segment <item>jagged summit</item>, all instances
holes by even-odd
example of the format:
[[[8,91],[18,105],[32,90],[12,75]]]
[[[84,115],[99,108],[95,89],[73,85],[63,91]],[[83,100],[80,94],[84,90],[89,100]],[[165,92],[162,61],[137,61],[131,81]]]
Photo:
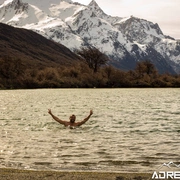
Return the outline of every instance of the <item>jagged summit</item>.
[[[19,18],[21,18],[19,14],[20,14],[27,10],[28,8],[28,4],[23,2],[22,0],[6,0],[0,7],[0,20],[1,18],[0,22],[4,23],[11,24],[11,21],[13,18],[14,22],[18,22],[18,19],[15,17],[19,16]]]
[[[168,73],[180,72],[180,43],[172,38],[163,34],[158,24],[147,21],[133,16],[124,18],[111,16],[104,13],[95,0],[92,0],[87,6],[77,3],[75,3],[70,0],[47,0],[43,2],[40,0],[6,0],[0,7],[0,22],[15,26],[32,30],[48,38],[64,45],[73,50],[86,46],[93,46],[105,53],[111,58],[114,66],[127,70],[134,68],[138,61],[147,60],[147,59],[154,63],[160,73],[170,72]]]
[[[5,0],[4,2],[0,7],[0,8],[4,6],[11,5],[11,6],[19,4],[23,4],[22,0]]]
[[[93,0],[89,3],[88,7],[90,10],[94,12],[97,16],[100,16],[103,17],[101,16],[106,15],[102,9],[100,7],[95,0]]]
[[[2,4],[1,6],[4,6],[9,4],[10,2],[11,4],[13,0],[5,0]]]
[[[96,7],[100,8],[96,1],[94,0],[92,0],[89,4],[88,6],[91,7]]]
[[[164,36],[158,24],[155,24],[146,20],[138,18],[139,17],[129,16],[131,17],[124,19],[126,20],[122,20],[114,25],[116,27],[125,35],[132,41],[136,41],[139,43],[143,43],[148,41],[149,42],[154,40],[154,38],[164,38]],[[136,30],[136,31],[133,30],[137,29]]]
[[[34,3],[33,4],[37,3],[37,4],[41,3],[42,5],[45,4],[43,5],[50,4],[60,4],[60,2],[64,2],[63,1],[68,3],[72,3],[72,1],[70,0],[49,0],[43,1],[43,2],[42,4],[42,0],[23,0],[23,1],[29,3],[30,4]]]

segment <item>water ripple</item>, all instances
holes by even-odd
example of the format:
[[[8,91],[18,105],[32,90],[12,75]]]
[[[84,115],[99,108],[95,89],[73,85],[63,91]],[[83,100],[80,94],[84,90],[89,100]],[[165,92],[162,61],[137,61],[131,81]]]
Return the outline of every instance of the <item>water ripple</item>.
[[[0,96],[1,106],[0,129],[1,133],[0,138],[0,158],[1,162],[0,167],[8,167],[30,169],[72,170],[90,170],[142,172],[147,171],[154,170],[156,166],[169,161],[179,162],[179,143],[180,123],[179,119],[180,111],[180,106],[179,102],[180,96],[179,89],[44,89],[42,90],[31,90],[1,91]],[[77,121],[85,118],[88,114],[90,109],[94,109],[94,113],[90,120],[83,126],[73,130],[65,128],[53,120],[46,111],[52,107],[53,113],[64,120],[68,120],[70,114],[77,114]]]

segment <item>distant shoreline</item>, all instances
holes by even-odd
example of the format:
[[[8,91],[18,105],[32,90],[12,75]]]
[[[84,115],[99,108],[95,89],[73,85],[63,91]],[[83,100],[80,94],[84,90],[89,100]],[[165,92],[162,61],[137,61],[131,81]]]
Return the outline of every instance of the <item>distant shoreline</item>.
[[[69,179],[77,180],[81,179],[82,180],[148,180],[151,178],[152,174],[148,173],[129,173],[103,172],[93,172],[95,171],[90,172],[78,171],[79,172],[73,171],[48,171],[24,170],[14,169],[4,168],[0,168],[0,179],[3,180],[10,180],[8,179],[17,180],[32,180],[30,179],[39,180],[45,180],[43,179],[52,180],[56,179],[59,180],[71,180]]]

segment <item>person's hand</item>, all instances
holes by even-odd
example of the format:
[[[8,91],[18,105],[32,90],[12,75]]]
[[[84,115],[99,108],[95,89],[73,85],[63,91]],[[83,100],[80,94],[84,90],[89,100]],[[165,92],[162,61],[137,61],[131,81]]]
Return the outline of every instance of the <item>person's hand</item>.
[[[94,114],[93,113],[93,110],[90,110],[90,115]]]
[[[52,114],[51,109],[48,109],[48,113],[51,114]]]

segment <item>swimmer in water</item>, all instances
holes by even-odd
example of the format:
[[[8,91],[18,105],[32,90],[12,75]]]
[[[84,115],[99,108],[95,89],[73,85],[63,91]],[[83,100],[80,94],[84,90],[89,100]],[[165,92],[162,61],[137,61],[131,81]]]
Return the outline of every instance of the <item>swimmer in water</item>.
[[[66,127],[68,127],[72,129],[76,127],[78,127],[82,125],[87,122],[93,113],[93,112],[91,109],[89,115],[83,120],[79,122],[75,122],[76,118],[76,116],[74,114],[69,117],[69,120],[71,121],[64,121],[60,119],[54,115],[52,114],[51,109],[48,109],[48,113],[52,116],[53,119]]]

